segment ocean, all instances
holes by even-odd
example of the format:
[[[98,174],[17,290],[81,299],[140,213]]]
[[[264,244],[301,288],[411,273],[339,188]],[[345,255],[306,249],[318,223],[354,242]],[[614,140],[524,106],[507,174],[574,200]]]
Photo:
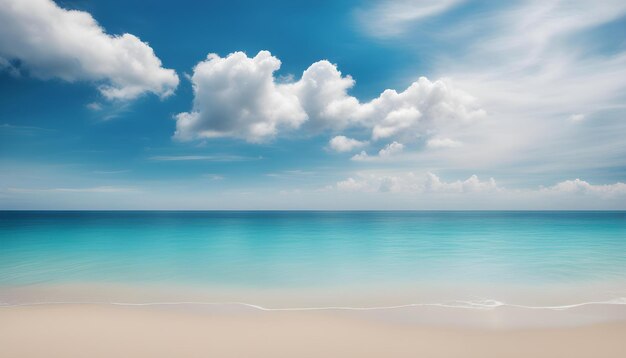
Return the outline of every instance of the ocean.
[[[34,294],[15,296],[14,290],[37,287],[104,287],[161,288],[165,291],[176,291],[179,298],[209,300],[213,297],[279,306],[308,305],[366,306],[376,304],[413,304],[423,302],[508,302],[522,305],[529,304],[567,305],[588,302],[622,302],[626,296],[626,212],[541,211],[357,211],[351,212],[297,211],[0,211],[0,301],[35,301],[43,299]],[[107,291],[107,299],[126,300]],[[63,298],[71,300],[74,291],[67,289]],[[211,292],[193,298],[192,292]],[[141,298],[150,301],[158,298],[145,295]],[[273,301],[266,298],[277,295],[282,299]]]

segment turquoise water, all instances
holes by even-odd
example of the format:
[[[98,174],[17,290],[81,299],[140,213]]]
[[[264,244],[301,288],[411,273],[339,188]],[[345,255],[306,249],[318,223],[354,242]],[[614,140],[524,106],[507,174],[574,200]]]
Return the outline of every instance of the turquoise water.
[[[433,282],[493,283],[503,282],[524,285],[585,283],[599,281],[626,283],[626,212],[166,212],[0,212],[0,286],[81,282],[183,284],[208,287],[287,288],[373,284],[381,282],[415,286]]]

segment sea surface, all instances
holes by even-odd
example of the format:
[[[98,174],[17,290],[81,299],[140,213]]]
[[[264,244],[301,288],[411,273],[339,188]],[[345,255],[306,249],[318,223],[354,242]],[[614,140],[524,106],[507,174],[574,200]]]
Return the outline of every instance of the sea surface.
[[[404,304],[475,299],[484,302],[514,302],[518,304],[545,302],[564,305],[588,302],[622,302],[626,296],[626,212],[406,211],[391,212],[243,211],[0,211],[0,302],[4,293],[30,287],[67,287],[85,285],[109,287],[154,287],[203,290],[227,297],[230,291],[239,300],[255,303],[255,293],[281,292],[321,297],[324,304],[365,305],[368,297],[392,297],[389,303]]]

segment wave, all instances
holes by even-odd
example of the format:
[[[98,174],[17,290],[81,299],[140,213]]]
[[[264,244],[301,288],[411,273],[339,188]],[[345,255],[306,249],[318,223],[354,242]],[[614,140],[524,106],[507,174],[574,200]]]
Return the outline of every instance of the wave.
[[[626,305],[626,297],[620,297],[609,300],[601,301],[593,301],[562,305],[538,306],[526,305],[502,302],[497,300],[489,299],[474,301],[454,301],[443,303],[411,303],[398,305],[380,306],[324,306],[302,307],[268,307],[256,304],[241,302],[214,302],[192,301],[152,302],[138,302],[74,301],[50,301],[15,303],[8,303],[0,302],[0,308],[51,305],[103,305],[126,306],[172,306],[176,305],[193,306],[238,306],[256,309],[262,311],[359,311],[392,310],[421,307],[431,307],[465,309],[478,310],[492,310],[506,307],[523,309],[560,311],[588,306],[619,305]]]

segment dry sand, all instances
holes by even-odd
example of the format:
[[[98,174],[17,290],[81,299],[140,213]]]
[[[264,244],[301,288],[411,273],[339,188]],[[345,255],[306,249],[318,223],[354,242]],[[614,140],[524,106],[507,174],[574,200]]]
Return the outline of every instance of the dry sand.
[[[517,329],[504,330],[432,326],[396,323],[327,311],[305,312],[202,312],[186,309],[165,309],[161,307],[140,307],[71,304],[16,307],[0,307],[0,357],[243,357],[303,357],[482,357],[568,357],[626,357],[626,323],[607,323],[577,327]]]

